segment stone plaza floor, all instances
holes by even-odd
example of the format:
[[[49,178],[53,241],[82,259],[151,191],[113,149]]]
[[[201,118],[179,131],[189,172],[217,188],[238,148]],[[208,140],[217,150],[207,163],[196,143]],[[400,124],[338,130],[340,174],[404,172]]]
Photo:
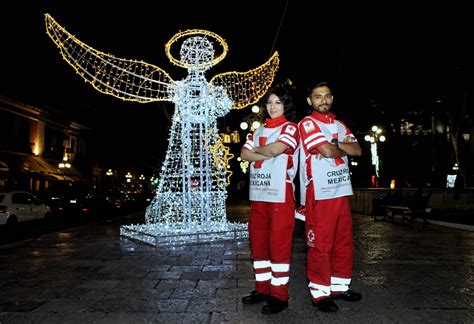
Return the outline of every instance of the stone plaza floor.
[[[474,323],[474,232],[418,223],[411,226],[374,220],[368,216],[354,214],[355,264],[352,289],[363,294],[363,299],[358,303],[337,302],[341,310],[334,314],[321,313],[311,306],[305,273],[306,251],[303,239],[303,224],[298,220],[294,238],[293,259],[291,268],[289,308],[276,315],[265,315],[260,313],[262,305],[243,305],[239,299],[255,288],[248,241],[155,248],[119,237],[119,225],[143,222],[144,216],[142,212],[109,221],[86,225],[46,235],[33,239],[0,247],[0,323],[274,323]],[[229,218],[245,221],[248,211],[247,205],[229,206]]]

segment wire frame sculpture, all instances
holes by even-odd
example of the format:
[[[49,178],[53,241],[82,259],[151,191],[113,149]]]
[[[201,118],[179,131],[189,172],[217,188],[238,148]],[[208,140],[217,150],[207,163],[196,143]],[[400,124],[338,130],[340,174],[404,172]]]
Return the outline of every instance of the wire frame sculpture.
[[[228,50],[226,42],[217,34],[204,30],[187,30],[174,35],[165,46],[165,52],[172,63],[187,69],[189,75],[183,80],[175,81],[164,71],[156,66],[145,62],[120,58],[98,51],[83,43],[57,23],[50,15],[45,14],[46,32],[59,48],[64,59],[88,82],[99,91],[129,101],[144,103],[156,101],[172,101],[176,107],[172,120],[168,146],[155,197],[146,210],[145,224],[121,226],[121,235],[154,245],[169,245],[238,239],[248,237],[245,224],[238,224],[227,221],[225,203],[227,196],[226,190],[228,161],[232,156],[222,143],[217,126],[217,118],[226,115],[232,108],[240,109],[256,102],[263,96],[273,81],[280,60],[276,51],[266,63],[248,72],[228,72],[216,75],[208,83],[204,73],[224,58]],[[172,55],[172,46],[182,40],[178,59]],[[222,53],[216,57],[213,42],[222,47]]]

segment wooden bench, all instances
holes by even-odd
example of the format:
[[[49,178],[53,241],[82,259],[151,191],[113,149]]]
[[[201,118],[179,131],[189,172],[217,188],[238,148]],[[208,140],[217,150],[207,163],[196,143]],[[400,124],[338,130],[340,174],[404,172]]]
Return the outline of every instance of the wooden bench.
[[[421,190],[410,197],[405,197],[405,199],[396,201],[387,201],[387,204],[380,204],[378,207],[384,211],[383,219],[393,222],[396,215],[400,215],[405,223],[411,224],[415,218],[420,218],[426,223],[427,214],[431,212],[431,208],[427,206],[431,195],[431,191],[424,193]],[[377,220],[378,215],[374,214],[374,220]]]

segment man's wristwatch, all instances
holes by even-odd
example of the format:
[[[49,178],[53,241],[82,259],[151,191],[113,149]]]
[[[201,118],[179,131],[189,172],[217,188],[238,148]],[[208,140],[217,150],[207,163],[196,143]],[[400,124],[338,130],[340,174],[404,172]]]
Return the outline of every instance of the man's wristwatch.
[[[331,140],[331,144],[332,143],[337,147],[339,147],[339,144],[338,139],[334,138]]]

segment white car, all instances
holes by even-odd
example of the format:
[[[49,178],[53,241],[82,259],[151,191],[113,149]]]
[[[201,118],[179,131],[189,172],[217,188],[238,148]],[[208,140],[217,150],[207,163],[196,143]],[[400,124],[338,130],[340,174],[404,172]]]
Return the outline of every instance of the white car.
[[[11,191],[9,192],[0,192],[0,225],[5,224],[11,224],[38,219],[44,219],[51,216],[51,211],[49,207],[42,203],[33,195],[24,191]]]

